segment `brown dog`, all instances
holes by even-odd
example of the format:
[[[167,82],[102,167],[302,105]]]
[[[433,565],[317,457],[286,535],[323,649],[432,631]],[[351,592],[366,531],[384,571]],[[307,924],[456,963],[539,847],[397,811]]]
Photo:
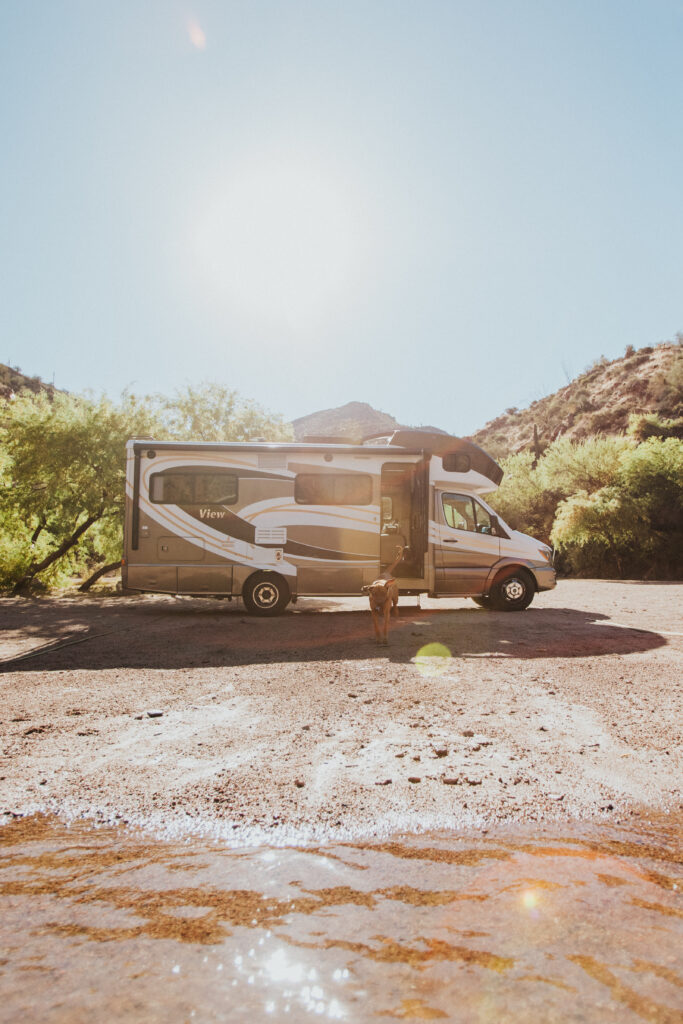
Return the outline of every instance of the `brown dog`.
[[[371,584],[362,587],[362,592],[368,594],[376,641],[378,643],[388,644],[388,633],[389,621],[392,607],[396,616],[398,615],[399,590],[397,581],[393,578],[392,573],[403,557],[404,548],[399,546],[396,550],[396,556],[395,560],[378,579]],[[383,616],[383,630],[380,629],[380,615]]]

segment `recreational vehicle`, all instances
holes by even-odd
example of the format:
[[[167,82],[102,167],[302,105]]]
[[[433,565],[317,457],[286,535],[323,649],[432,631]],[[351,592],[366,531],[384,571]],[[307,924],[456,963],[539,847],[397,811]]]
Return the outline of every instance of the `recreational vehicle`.
[[[397,548],[404,548],[403,558],[393,573],[403,594],[473,598],[481,606],[504,610],[523,610],[536,593],[556,586],[550,547],[507,526],[482,497],[498,487],[503,471],[487,453],[470,442],[436,432],[399,430],[354,444],[318,438],[305,443],[186,443],[134,438],[127,445],[123,586],[130,590],[189,595],[240,596],[250,613],[273,616],[299,597],[357,595],[395,559]]]

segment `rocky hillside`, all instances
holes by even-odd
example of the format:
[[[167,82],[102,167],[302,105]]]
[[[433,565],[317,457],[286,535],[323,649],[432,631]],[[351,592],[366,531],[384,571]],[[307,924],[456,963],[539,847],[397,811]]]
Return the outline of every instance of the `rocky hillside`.
[[[363,402],[350,402],[340,407],[319,411],[293,420],[295,439],[299,441],[308,436],[328,436],[343,437],[356,441],[365,436],[385,430],[389,432],[398,428],[398,421],[392,416],[382,412]]]
[[[677,335],[677,342],[634,350],[630,346],[623,357],[610,361],[602,357],[565,387],[522,410],[510,408],[472,435],[472,440],[497,457],[537,445],[543,449],[558,436],[567,436],[575,440],[597,435],[612,435],[626,432],[631,414],[656,414],[669,420],[683,417],[683,335]]]
[[[403,426],[393,416],[375,409],[367,403],[359,402],[350,402],[340,407],[319,411],[294,420],[293,424],[295,439],[300,441],[307,437],[332,437],[357,442],[365,437],[384,432],[389,433]],[[428,426],[421,428],[441,432],[439,428]]]
[[[16,367],[11,367],[0,363],[0,399],[8,399],[23,389],[27,389],[37,393],[44,391],[52,394],[55,390],[52,384],[45,383],[39,376],[31,377],[26,376]]]

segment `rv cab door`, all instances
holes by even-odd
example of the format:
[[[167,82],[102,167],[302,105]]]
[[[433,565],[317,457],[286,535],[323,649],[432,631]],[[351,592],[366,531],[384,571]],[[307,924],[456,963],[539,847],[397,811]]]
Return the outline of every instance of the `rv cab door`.
[[[460,493],[436,491],[435,517],[436,533],[434,550],[435,572],[435,588],[437,593],[466,596],[482,594],[491,567],[500,559],[500,538],[493,533],[494,527],[489,512],[473,496]]]

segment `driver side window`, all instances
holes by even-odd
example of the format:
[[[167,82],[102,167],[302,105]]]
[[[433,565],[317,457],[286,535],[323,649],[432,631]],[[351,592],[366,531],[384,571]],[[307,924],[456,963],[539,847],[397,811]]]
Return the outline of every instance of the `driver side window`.
[[[475,499],[469,496],[453,494],[442,494],[442,504],[445,521],[450,528],[494,536],[498,534],[489,512]]]
[[[442,504],[445,520],[449,527],[456,529],[474,532],[476,528],[473,500],[469,497],[452,494],[442,494]]]

